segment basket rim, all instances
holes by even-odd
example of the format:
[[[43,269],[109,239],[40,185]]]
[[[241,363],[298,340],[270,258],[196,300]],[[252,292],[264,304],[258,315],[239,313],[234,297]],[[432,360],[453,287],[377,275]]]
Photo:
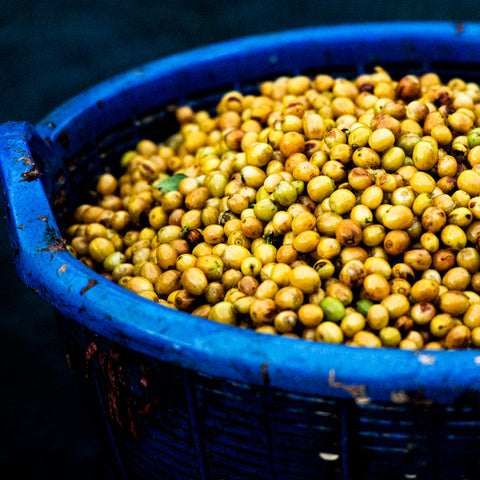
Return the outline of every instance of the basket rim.
[[[384,22],[301,28],[288,31],[256,35],[205,46],[158,60],[109,79],[74,97],[49,114],[34,127],[11,122],[0,126],[0,139],[11,142],[9,148],[1,150],[2,176],[8,196],[12,242],[15,246],[17,270],[27,285],[35,289],[62,314],[76,320],[95,332],[134,350],[209,375],[260,386],[266,386],[295,393],[355,399],[360,402],[371,400],[400,403],[420,398],[448,404],[462,395],[473,394],[476,399],[480,385],[480,353],[474,350],[456,351],[409,351],[383,348],[379,349],[323,344],[267,335],[202,319],[158,305],[123,289],[87,268],[65,251],[52,252],[48,248],[60,233],[41,182],[18,182],[18,176],[26,172],[16,153],[15,164],[6,166],[5,158],[11,158],[12,144],[31,157],[30,145],[44,145],[43,139],[48,136],[51,142],[51,149],[60,152],[59,140],[62,130],[76,125],[87,110],[98,109],[98,99],[112,98],[121,89],[129,94],[141,85],[174,72],[182,72],[193,65],[211,62],[242,51],[278,51],[278,47],[288,42],[300,42],[305,39],[348,41],[365,32],[377,40],[388,37],[413,37],[419,41],[439,39],[462,45],[480,38],[480,23],[466,22],[460,28],[451,22]],[[33,202],[31,209],[25,209],[20,199],[27,195]],[[73,152],[80,147],[74,138],[67,149]]]

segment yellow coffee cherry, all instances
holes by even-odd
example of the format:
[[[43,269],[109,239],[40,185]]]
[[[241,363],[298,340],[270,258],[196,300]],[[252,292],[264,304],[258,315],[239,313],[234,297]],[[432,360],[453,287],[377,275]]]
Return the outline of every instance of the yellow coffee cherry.
[[[436,182],[432,176],[425,172],[415,172],[410,181],[410,186],[416,194],[425,193],[431,193],[435,190]]]
[[[294,238],[293,245],[296,250],[301,253],[308,253],[312,252],[316,249],[318,244],[320,240],[320,235],[316,232],[311,230],[307,230],[300,233]]]
[[[324,315],[322,310],[319,305],[312,303],[308,303],[302,305],[298,310],[298,319],[305,327],[309,328],[313,328],[318,326],[322,322]]]
[[[356,203],[356,198],[354,193],[349,190],[345,189],[339,189],[332,193],[329,198],[330,207],[333,212],[339,215],[344,215],[348,213],[352,210]]]
[[[381,301],[381,305],[382,305],[386,308],[391,319],[396,319],[403,315],[407,313],[410,307],[408,299],[405,295],[400,294],[392,294],[387,297]]]
[[[369,138],[368,142],[370,147],[377,152],[384,152],[394,146],[395,142],[395,136],[392,131],[387,128],[380,128],[374,131],[373,131]]]
[[[431,321],[430,324],[430,332],[436,337],[445,337],[448,333],[454,326],[454,322],[452,316],[447,313],[437,314]]]
[[[363,330],[356,333],[353,337],[352,341],[352,345],[373,348],[381,347],[382,343],[379,337],[373,333],[368,331]]]
[[[298,288],[304,293],[309,294],[315,292],[321,285],[320,278],[318,272],[311,267],[306,265],[301,265],[293,268],[290,274],[290,281],[291,285]]]
[[[329,321],[325,321],[316,327],[315,334],[315,340],[322,342],[336,344],[342,343],[344,338],[342,330],[337,324]]]
[[[457,185],[460,190],[462,190],[472,197],[479,196],[480,194],[480,174],[473,170],[465,170],[461,172],[457,179]]]
[[[127,285],[126,283],[126,288],[131,291],[135,293],[140,293],[144,291],[154,291],[154,288],[151,282],[144,278],[139,276],[136,276],[129,279]]]
[[[419,141],[415,146],[413,150],[412,157],[414,166],[419,170],[430,171],[436,164],[438,159],[437,157],[438,155],[437,148],[431,143],[427,141]]]
[[[183,286],[185,290],[193,295],[201,295],[205,290],[208,284],[208,281],[204,273],[201,269],[196,267],[192,267],[184,271],[182,275],[181,280]]]
[[[382,219],[382,222],[385,227],[391,230],[403,230],[408,228],[412,224],[414,217],[413,213],[411,209],[405,206],[401,205],[394,205],[389,208],[385,213]]]
[[[387,279],[382,275],[375,273],[366,276],[363,283],[363,287],[368,298],[374,301],[381,301],[389,295],[391,290],[390,285]]]
[[[470,305],[467,310],[464,314],[462,320],[464,325],[465,325],[473,331],[475,329],[480,327],[480,303],[475,303]]]
[[[400,331],[396,327],[386,326],[379,331],[379,337],[383,346],[388,347],[397,347],[400,343],[402,339]]]
[[[426,279],[422,278],[413,284],[411,289],[410,294],[413,300],[417,302],[423,301],[424,302],[432,302],[436,300],[439,294],[440,288],[439,282],[430,279]]]
[[[466,246],[467,242],[467,238],[466,234],[462,228],[456,225],[446,225],[441,232],[441,239],[444,245],[456,251],[462,250]]]

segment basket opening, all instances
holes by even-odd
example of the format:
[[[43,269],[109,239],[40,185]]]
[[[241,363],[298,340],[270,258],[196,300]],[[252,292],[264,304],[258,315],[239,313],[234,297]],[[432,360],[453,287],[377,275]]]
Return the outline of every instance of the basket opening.
[[[210,114],[214,113],[217,104],[223,95],[228,92],[236,89],[238,87],[233,83],[225,83],[227,84],[218,85],[214,87],[200,90],[186,95],[182,103],[190,105],[195,110],[207,110]]]
[[[450,62],[431,62],[430,65],[431,71],[437,73],[444,82],[456,77],[460,77],[467,82],[476,82],[480,81],[480,70],[477,64]]]
[[[428,71],[428,66],[418,61],[396,62],[389,63],[380,61],[373,61],[370,63],[365,64],[364,69],[365,73],[369,73],[374,72],[376,67],[380,67],[384,69],[393,79],[398,80],[404,76],[408,74],[418,75],[422,75]]]
[[[313,79],[319,74],[329,75],[335,78],[345,78],[350,80],[355,78],[359,74],[360,70],[358,66],[350,65],[337,65],[333,66],[324,66],[314,67],[306,69],[301,69],[301,74],[309,77]]]

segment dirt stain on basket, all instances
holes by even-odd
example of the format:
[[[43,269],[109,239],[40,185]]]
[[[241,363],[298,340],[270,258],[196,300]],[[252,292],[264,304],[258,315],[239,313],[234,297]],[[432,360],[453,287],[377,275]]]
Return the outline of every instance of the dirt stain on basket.
[[[70,142],[69,132],[67,130],[63,129],[62,129],[59,134],[58,138],[60,145],[66,149],[68,149]]]
[[[269,366],[271,362],[269,361],[265,362],[261,365],[261,373],[263,382],[265,386],[268,386],[270,382],[270,380],[268,372],[268,366]]]
[[[158,406],[156,398],[150,398],[147,391],[150,381],[149,368],[142,365],[139,382],[139,386],[144,392],[139,395],[138,389],[132,388],[131,379],[131,371],[129,371],[128,356],[125,360],[123,353],[113,346],[108,351],[95,342],[91,342],[85,352],[85,377],[94,382],[98,381],[98,386],[101,391],[101,397],[105,407],[105,411],[111,422],[126,434],[131,434],[135,438],[142,438],[143,428],[146,422],[146,418],[153,413]]]
[[[15,163],[20,162],[18,161],[23,161],[23,163],[25,166],[29,165],[33,165],[34,163],[30,156],[26,155],[24,156],[22,156],[16,159],[15,158]]]
[[[354,400],[357,405],[364,405],[369,404],[371,400],[366,394],[366,385],[351,385],[340,382],[335,380],[335,370],[329,370],[328,384],[330,387],[343,390],[352,396]]]
[[[30,170],[21,174],[22,180],[19,181],[22,182],[27,181],[30,182],[36,180],[41,176],[41,172],[36,168],[34,164],[32,164]]]
[[[80,290],[80,295],[83,295],[89,290],[98,284],[98,281],[95,279],[89,279],[87,285]]]
[[[392,403],[397,404],[401,404],[408,403],[409,401],[409,396],[403,391],[399,391],[397,392],[391,392],[390,396],[391,398]]]
[[[67,243],[65,239],[61,237],[53,237],[52,242],[51,244],[44,248],[40,249],[37,250],[40,251],[50,251],[52,252],[51,257],[52,260],[54,256],[54,255],[59,252],[67,251]]]

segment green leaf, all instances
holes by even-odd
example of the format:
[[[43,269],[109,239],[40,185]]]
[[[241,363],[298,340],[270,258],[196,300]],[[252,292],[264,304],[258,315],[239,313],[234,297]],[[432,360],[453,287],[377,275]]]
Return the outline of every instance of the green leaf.
[[[175,174],[170,177],[169,177],[162,181],[157,185],[154,186],[159,189],[162,193],[167,193],[169,192],[178,190],[178,186],[181,180],[182,180],[188,176],[182,173],[178,173],[180,174]]]

